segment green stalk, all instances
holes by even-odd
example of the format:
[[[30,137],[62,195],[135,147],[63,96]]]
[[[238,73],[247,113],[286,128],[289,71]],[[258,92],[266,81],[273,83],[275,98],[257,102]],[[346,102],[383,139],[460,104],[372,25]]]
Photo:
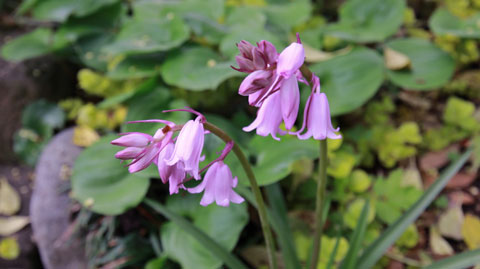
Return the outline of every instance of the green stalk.
[[[321,248],[321,241],[323,226],[323,209],[324,205],[326,184],[327,178],[326,171],[328,159],[327,158],[327,142],[325,138],[324,140],[320,140],[320,144],[319,175],[317,184],[316,197],[315,220],[315,227],[313,240],[313,244],[310,267],[312,269],[316,268],[319,261],[319,255]]]
[[[275,256],[275,246],[273,236],[268,221],[267,216],[267,212],[265,204],[262,195],[261,191],[258,185],[254,174],[249,162],[238,145],[235,143],[232,149],[237,158],[240,162],[246,174],[255,197],[257,204],[257,208],[260,219],[262,229],[263,233],[265,239],[268,256],[269,268],[276,269],[277,267]],[[206,129],[220,138],[225,142],[234,141],[231,137],[222,130],[213,124],[205,121],[204,125],[205,129]]]

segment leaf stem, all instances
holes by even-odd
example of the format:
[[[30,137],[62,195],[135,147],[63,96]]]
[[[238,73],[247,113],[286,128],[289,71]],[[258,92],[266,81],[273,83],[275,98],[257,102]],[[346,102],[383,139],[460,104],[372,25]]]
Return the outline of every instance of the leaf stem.
[[[319,255],[321,248],[321,241],[323,225],[323,211],[325,196],[326,182],[327,180],[326,171],[328,159],[327,158],[327,143],[326,139],[318,141],[320,142],[319,151],[320,151],[319,166],[319,175],[317,184],[316,197],[315,220],[315,227],[313,239],[313,244],[310,267],[312,269],[316,269],[319,261]]]
[[[238,145],[235,143],[232,149],[237,158],[240,162],[246,174],[250,184],[256,200],[258,206],[257,207],[263,233],[265,239],[268,256],[269,268],[276,269],[277,267],[275,256],[275,246],[273,236],[268,221],[267,216],[267,212],[264,200],[260,189],[258,185],[254,174],[250,164],[246,157]],[[209,131],[217,136],[227,143],[234,140],[222,130],[213,124],[207,121],[204,124],[205,129],[209,130]]]

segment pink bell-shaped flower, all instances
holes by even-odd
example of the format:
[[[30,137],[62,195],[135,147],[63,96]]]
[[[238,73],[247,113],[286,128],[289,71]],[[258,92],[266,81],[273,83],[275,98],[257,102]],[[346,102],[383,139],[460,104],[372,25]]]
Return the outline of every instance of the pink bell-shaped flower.
[[[256,119],[248,126],[243,128],[244,131],[249,132],[255,129],[257,134],[262,136],[266,136],[270,135],[277,140],[281,140],[277,137],[277,133],[283,135],[287,133],[279,128],[280,123],[281,125],[282,119],[281,104],[280,100],[281,100],[280,92],[276,92],[267,98],[258,111]]]
[[[331,122],[330,111],[327,96],[323,93],[320,92],[320,85],[318,77],[314,76],[313,79],[313,90],[306,103],[302,128],[296,133],[299,139],[308,139],[313,136],[316,140],[322,140],[327,138],[332,139],[340,139],[342,135],[334,133],[339,131],[339,128],[334,129]],[[308,130],[304,134],[300,134],[306,129]]]
[[[185,178],[186,174],[181,162],[179,162],[171,166],[167,165],[166,160],[170,158],[174,151],[174,147],[175,147],[173,143],[168,143],[165,147],[159,154],[157,163],[159,174],[161,179],[164,184],[169,183],[169,190],[170,194],[178,193],[179,188],[185,189],[182,182]]]
[[[225,207],[229,206],[230,202],[238,204],[243,202],[245,200],[232,189],[237,186],[238,182],[237,177],[233,177],[230,168],[221,159],[212,164],[207,171],[202,182],[196,187],[187,189],[191,193],[199,193],[205,191],[200,202],[201,206],[206,206],[214,202],[218,205]]]

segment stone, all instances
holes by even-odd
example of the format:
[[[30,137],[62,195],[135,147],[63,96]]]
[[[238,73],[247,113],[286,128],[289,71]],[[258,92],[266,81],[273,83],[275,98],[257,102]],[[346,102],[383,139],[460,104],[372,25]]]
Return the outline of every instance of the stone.
[[[73,127],[61,132],[54,137],[44,149],[37,163],[35,174],[35,185],[30,206],[30,214],[33,231],[43,264],[46,269],[77,269],[87,268],[87,261],[85,255],[85,239],[76,233],[69,235],[67,240],[64,240],[65,234],[69,234],[68,230],[72,221],[70,211],[72,202],[66,191],[61,192],[60,189],[64,189],[65,184],[69,182],[64,179],[64,171],[66,166],[71,170],[75,160],[81,151],[80,147],[73,145],[72,141],[73,133]]]

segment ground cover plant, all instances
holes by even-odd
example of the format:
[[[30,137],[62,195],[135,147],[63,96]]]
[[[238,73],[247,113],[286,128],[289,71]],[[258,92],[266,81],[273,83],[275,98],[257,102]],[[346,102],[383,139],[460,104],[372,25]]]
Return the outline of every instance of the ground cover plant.
[[[85,148],[75,162],[67,191],[73,199],[73,233],[86,234],[86,255],[91,268],[469,268],[480,265],[480,218],[478,170],[480,163],[479,63],[480,3],[474,0],[449,1],[359,0],[334,1],[214,0],[156,1],[152,0],[54,1],[26,0],[9,13],[16,24],[35,24],[36,28],[3,44],[0,57],[15,63],[47,55],[64,59],[77,67],[78,93],[57,103],[40,100],[26,106],[22,116],[22,128],[14,134],[14,148],[20,159],[33,166],[44,147],[56,133],[67,127],[74,127],[73,143]],[[16,195],[7,182],[0,181],[0,227],[15,227],[1,230],[0,258],[15,259],[19,251],[14,234],[27,223],[15,216],[16,210],[1,205]],[[11,1],[0,2],[6,10]]]

